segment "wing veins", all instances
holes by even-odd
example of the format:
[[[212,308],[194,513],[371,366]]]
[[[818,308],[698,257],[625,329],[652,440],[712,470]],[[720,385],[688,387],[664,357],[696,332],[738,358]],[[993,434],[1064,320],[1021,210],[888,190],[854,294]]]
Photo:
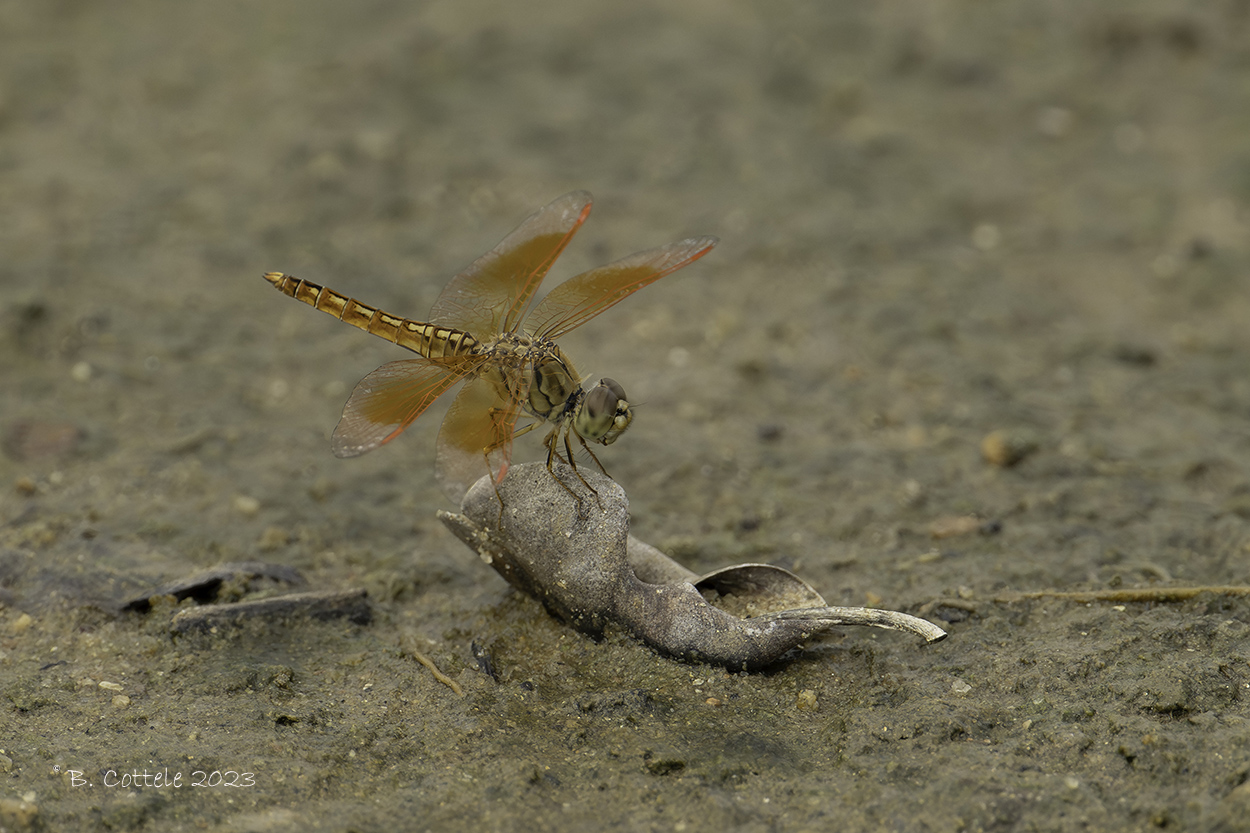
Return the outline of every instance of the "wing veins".
[[[332,437],[332,453],[341,458],[359,456],[391,441],[416,420],[430,405],[481,362],[465,362],[465,357],[457,357],[456,362],[422,359],[401,360],[384,364],[363,378],[354,389],[346,404]]]
[[[718,241],[713,237],[700,237],[685,240],[637,253],[581,274],[556,287],[541,301],[531,314],[529,324],[535,335],[555,340],[610,308],[638,290],[704,256]]]
[[[591,197],[586,191],[576,191],[559,197],[530,216],[493,248],[452,279],[437,299],[430,313],[430,322],[467,331],[480,338],[514,330],[523,319],[542,280],[588,215],[591,207]]]

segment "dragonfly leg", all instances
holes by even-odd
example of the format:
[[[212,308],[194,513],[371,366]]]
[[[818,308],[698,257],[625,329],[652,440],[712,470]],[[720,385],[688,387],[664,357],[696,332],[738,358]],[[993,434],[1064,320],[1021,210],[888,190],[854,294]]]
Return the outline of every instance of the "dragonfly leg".
[[[499,461],[498,473],[496,473],[491,460],[491,454],[508,444],[511,440],[532,430],[539,423],[532,423],[520,429],[512,432],[508,437],[502,440],[497,440],[482,449],[487,472],[491,475],[492,483],[499,506],[499,524],[502,524],[503,502],[499,487],[506,475],[510,467],[510,461],[508,455],[504,455]],[[510,412],[505,408],[492,407],[488,411],[492,423],[496,425],[508,424],[510,418]]]
[[[610,477],[585,439],[578,435],[579,440],[584,449],[599,469],[601,473],[606,476]]]
[[[584,478],[578,470],[574,461],[574,456],[571,447],[569,436],[572,432],[566,428],[564,435],[564,442],[566,453],[572,469],[574,473],[582,483],[595,497],[601,511],[603,510],[603,505],[598,493]],[[582,440],[583,447],[585,445],[584,439]],[[595,461],[598,464],[597,458]]]
[[[548,449],[547,467],[551,477],[581,505],[582,498],[570,488],[554,471],[554,461],[567,462],[559,454],[557,450],[558,435],[561,429],[557,428],[550,432],[544,442]],[[603,506],[597,491],[581,476],[572,460],[571,448],[566,434],[564,440],[568,457],[568,464],[577,478],[594,496],[602,512]]]
[[[537,422],[532,422],[519,429],[515,430],[512,435],[512,439],[515,439],[533,430],[542,423]],[[497,411],[500,409],[494,409]]]
[[[504,503],[499,488],[509,468],[509,464],[506,460],[501,464],[499,475],[491,477],[492,484],[499,507],[497,522],[497,529],[502,527]],[[487,471],[491,472],[491,463],[488,449],[483,449],[483,456],[486,463]]]

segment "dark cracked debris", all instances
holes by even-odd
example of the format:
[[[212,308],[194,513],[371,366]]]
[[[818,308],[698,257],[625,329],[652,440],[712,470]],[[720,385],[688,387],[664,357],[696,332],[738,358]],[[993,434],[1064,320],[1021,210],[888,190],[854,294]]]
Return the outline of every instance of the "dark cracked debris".
[[[171,596],[178,601],[189,598],[201,604],[215,601],[223,585],[228,582],[243,582],[251,592],[279,584],[301,586],[306,582],[297,570],[290,566],[265,562],[250,561],[225,563],[185,578],[166,583],[141,596],[130,599],[122,604],[122,610],[146,613],[152,608],[152,598]]]
[[[307,618],[322,621],[345,619],[355,624],[366,625],[372,621],[372,612],[364,588],[340,591],[324,591],[290,594],[255,601],[203,606],[182,610],[175,614],[170,626],[173,633],[208,632],[223,626],[241,624],[247,620],[278,620],[296,618]]]

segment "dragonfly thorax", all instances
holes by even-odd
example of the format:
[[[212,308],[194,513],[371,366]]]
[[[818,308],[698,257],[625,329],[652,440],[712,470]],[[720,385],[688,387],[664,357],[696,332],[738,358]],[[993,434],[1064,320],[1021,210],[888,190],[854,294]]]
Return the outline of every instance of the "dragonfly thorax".
[[[484,351],[491,354],[488,373],[493,376],[496,385],[501,385],[508,397],[521,403],[526,412],[543,421],[559,421],[572,411],[579,401],[582,393],[580,380],[570,361],[553,341],[520,333],[501,334],[484,346]]]

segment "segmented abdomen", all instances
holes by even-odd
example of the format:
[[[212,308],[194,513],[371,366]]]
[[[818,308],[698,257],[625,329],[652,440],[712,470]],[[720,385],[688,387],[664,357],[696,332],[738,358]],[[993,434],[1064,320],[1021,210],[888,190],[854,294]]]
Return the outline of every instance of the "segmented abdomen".
[[[477,338],[466,332],[398,317],[359,302],[323,286],[282,273],[272,272],[264,275],[265,279],[285,294],[310,305],[347,323],[429,358],[438,358],[469,354],[478,344]]]

